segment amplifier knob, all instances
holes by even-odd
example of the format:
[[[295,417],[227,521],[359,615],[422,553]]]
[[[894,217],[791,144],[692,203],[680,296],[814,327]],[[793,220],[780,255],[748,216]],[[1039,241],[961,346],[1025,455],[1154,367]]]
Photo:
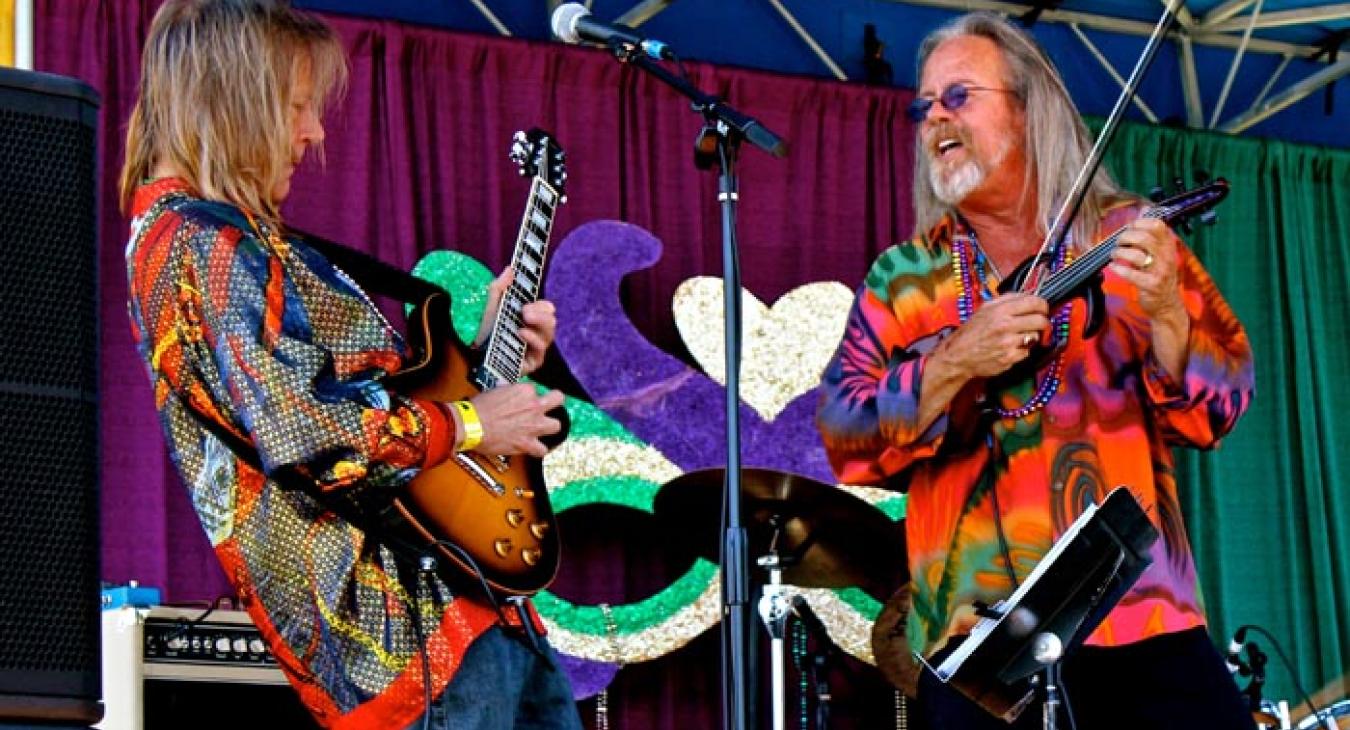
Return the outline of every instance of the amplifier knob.
[[[165,645],[167,649],[176,652],[185,650],[188,646],[188,640],[180,635],[170,638]]]
[[[247,645],[247,641],[244,637],[240,636],[234,638],[232,642],[232,649],[234,653],[241,655],[247,653],[248,649]]]
[[[231,643],[229,638],[225,636],[219,636],[214,643],[215,650],[219,653],[227,653],[230,651]]]
[[[261,656],[266,654],[267,650],[265,645],[261,639],[257,638],[253,638],[248,641],[248,649],[250,653]]]

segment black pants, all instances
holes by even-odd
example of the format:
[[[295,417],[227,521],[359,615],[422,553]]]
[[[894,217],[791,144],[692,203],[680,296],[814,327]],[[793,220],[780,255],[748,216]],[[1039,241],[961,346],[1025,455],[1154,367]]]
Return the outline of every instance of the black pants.
[[[1203,628],[1197,628],[1115,648],[1079,647],[1063,662],[1060,687],[1069,700],[1077,730],[1250,730],[1256,726],[1236,685]],[[914,715],[915,727],[937,730],[1031,730],[1042,727],[1042,708],[1038,697],[1011,726],[988,713],[925,670],[920,680]],[[1062,706],[1057,726],[1062,730],[1071,728]]]

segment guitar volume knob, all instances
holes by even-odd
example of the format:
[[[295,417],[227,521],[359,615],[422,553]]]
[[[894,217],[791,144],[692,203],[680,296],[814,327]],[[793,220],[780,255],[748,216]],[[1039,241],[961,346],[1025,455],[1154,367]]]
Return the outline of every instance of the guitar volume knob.
[[[549,528],[548,523],[541,522],[531,523],[529,529],[531,534],[537,539],[543,539]]]
[[[512,548],[512,544],[510,538],[501,538],[494,541],[493,547],[494,551],[499,557],[504,558],[508,556]]]
[[[521,558],[524,563],[532,567],[538,563],[541,552],[540,550],[527,548],[521,551]]]
[[[505,514],[506,521],[510,527],[515,528],[519,527],[524,522],[525,518],[524,512],[519,509],[508,509]]]

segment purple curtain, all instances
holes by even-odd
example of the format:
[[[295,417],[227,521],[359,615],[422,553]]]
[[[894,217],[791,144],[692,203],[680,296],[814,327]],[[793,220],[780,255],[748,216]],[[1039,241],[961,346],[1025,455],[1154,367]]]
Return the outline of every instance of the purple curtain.
[[[555,241],[586,221],[619,218],[647,228],[665,241],[665,260],[626,281],[627,304],[633,320],[655,344],[682,353],[670,312],[670,297],[681,280],[722,272],[715,174],[694,169],[691,152],[701,121],[673,91],[598,51],[411,27],[389,22],[332,17],[351,57],[352,77],[348,97],[327,116],[327,164],[300,170],[285,210],[292,225],[362,248],[406,269],[432,249],[461,249],[496,270],[507,263],[526,189],[505,157],[512,131],[536,125],[553,131],[568,152],[570,203],[559,213]],[[100,91],[101,211],[103,574],[105,580],[161,586],[170,602],[209,599],[229,591],[165,452],[144,370],[134,350],[126,320],[123,252],[128,228],[115,199],[125,122],[135,99],[141,44],[157,1],[54,0],[38,4],[37,68],[80,78]],[[809,281],[838,280],[854,287],[879,250],[908,234],[912,141],[904,110],[912,93],[689,63],[694,83],[724,97],[790,141],[789,158],[777,161],[751,148],[743,149],[739,230],[743,285],[767,303]],[[716,725],[717,642],[714,630],[674,657],[621,671],[612,702],[616,727],[702,727]],[[604,587],[560,579],[557,592],[576,601],[637,599],[656,589],[666,570],[651,571],[616,539],[603,547],[593,535],[568,555],[607,562],[581,572],[612,578]],[[884,719],[890,697],[871,676],[848,684],[870,687],[871,702]]]

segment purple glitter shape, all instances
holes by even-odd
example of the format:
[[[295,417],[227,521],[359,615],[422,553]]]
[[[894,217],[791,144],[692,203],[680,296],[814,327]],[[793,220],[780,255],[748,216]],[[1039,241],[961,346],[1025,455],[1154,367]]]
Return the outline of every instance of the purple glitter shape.
[[[620,668],[618,664],[606,662],[599,662],[572,656],[559,652],[557,656],[564,671],[571,681],[574,699],[579,701],[597,695],[611,684]]]
[[[558,308],[557,345],[570,370],[592,398],[594,403],[685,471],[725,466],[725,388],[704,374],[651,344],[630,322],[620,299],[620,284],[625,275],[653,266],[660,258],[663,246],[655,236],[638,226],[618,221],[594,221],[576,228],[557,246],[547,278],[548,295]],[[772,422],[767,422],[743,401],[740,406],[743,465],[771,468],[796,473],[829,483],[834,481],[813,419],[818,393],[814,390],[796,397]]]

